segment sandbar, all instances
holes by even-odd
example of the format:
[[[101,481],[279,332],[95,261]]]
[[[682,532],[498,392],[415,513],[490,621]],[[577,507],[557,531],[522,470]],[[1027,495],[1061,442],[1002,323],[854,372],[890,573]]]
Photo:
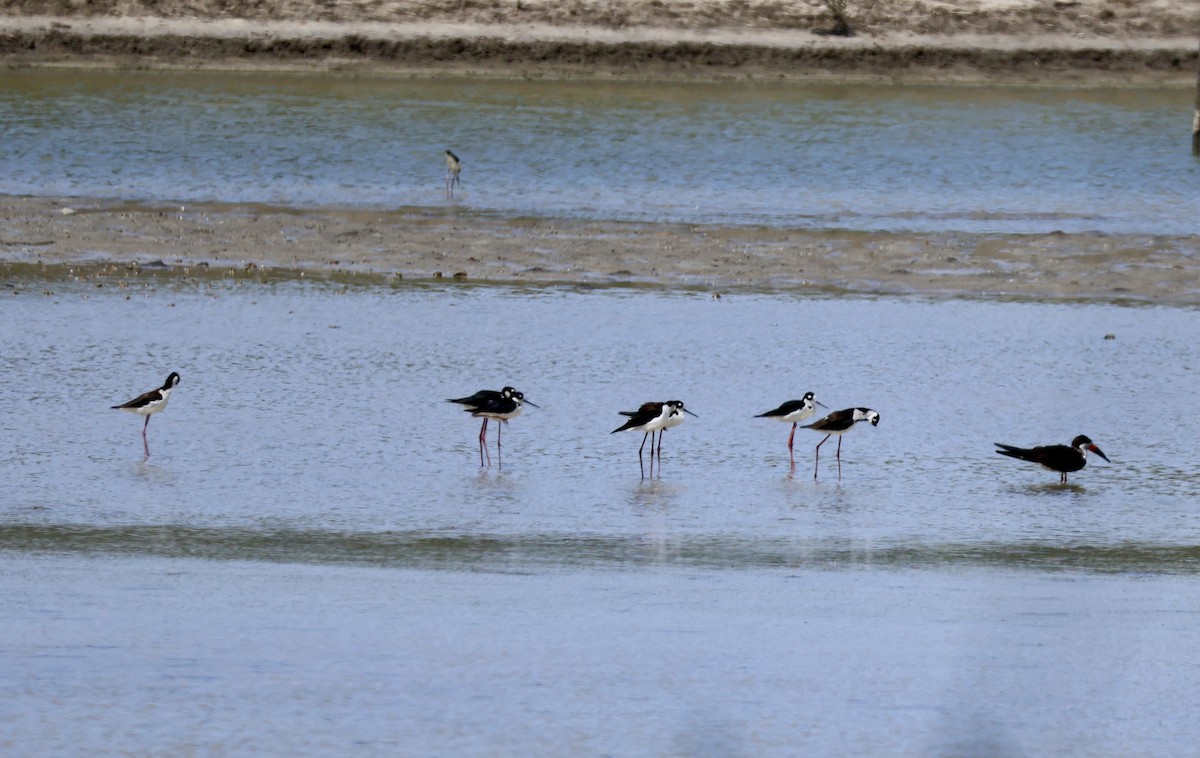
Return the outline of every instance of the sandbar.
[[[380,210],[332,208],[301,209],[243,204],[151,204],[89,199],[0,196],[0,271],[11,291],[40,270],[89,276],[141,276],[164,271],[199,271],[240,276],[287,272],[299,276],[355,275],[363,281],[422,281],[523,283],[527,285],[652,286],[689,288],[713,293],[803,291],[944,297],[1019,298],[1200,305],[1200,236],[1065,234],[894,233],[539,218],[505,218],[457,207]]]

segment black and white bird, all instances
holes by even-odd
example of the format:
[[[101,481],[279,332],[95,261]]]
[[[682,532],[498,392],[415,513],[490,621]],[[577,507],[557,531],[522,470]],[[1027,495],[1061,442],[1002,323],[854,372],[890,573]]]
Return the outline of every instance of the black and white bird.
[[[525,403],[535,408],[540,407],[526,399],[523,393],[510,386],[506,386],[501,391],[481,390],[468,397],[447,400],[449,402],[464,405],[464,410],[474,417],[483,419],[479,437],[481,467],[484,466],[484,456],[487,455],[487,466],[491,463],[486,444],[486,432],[489,419],[495,419],[499,422],[507,423],[511,419],[521,414]],[[501,451],[501,427],[497,423],[497,443],[498,457]]]
[[[814,392],[807,392],[801,399],[787,401],[776,408],[755,417],[771,418],[792,424],[788,440],[789,456],[793,467],[795,463],[793,449],[794,437],[798,422],[805,420],[813,415],[817,406],[827,407],[815,399]]]
[[[861,407],[857,407],[836,411],[817,421],[803,427],[826,434],[815,450],[814,481],[817,477],[817,466],[819,462],[819,449],[830,436],[838,435],[837,459],[838,463],[839,480],[841,476],[840,454],[841,436],[852,429],[859,422],[867,421],[873,426],[877,426],[880,420],[880,414],[872,409]]]
[[[459,157],[453,152],[447,149],[444,153],[446,168],[446,190],[448,198],[453,198],[454,186],[461,186],[461,181],[460,177],[462,168],[462,163]]]
[[[628,430],[644,432],[643,442],[639,448],[639,461],[644,473],[643,452],[647,438],[651,440],[651,474],[653,474],[653,464],[656,453],[655,449],[654,434],[658,433],[658,455],[661,467],[661,454],[662,432],[683,423],[685,413],[696,417],[694,413],[686,409],[683,402],[678,400],[671,400],[663,402],[647,402],[642,404],[637,411],[623,411],[619,414],[629,417],[625,423],[610,433],[615,433]]]
[[[1085,435],[1079,435],[1073,439],[1070,445],[1060,445],[1039,446],[1031,448],[1022,448],[1001,443],[994,443],[998,448],[995,453],[1038,464],[1060,474],[1060,484],[1066,484],[1068,480],[1068,473],[1078,471],[1084,468],[1088,451],[1092,451],[1107,462],[1111,462],[1105,454]]]
[[[678,400],[671,400],[664,404],[672,409],[662,427],[659,431],[657,453],[661,463],[661,451],[663,439],[666,430],[679,426],[685,421],[685,414],[696,416],[692,412],[686,409],[683,402]]]
[[[149,458],[150,454],[148,446],[147,433],[148,424],[151,416],[165,409],[173,391],[180,381],[180,375],[175,372],[171,372],[161,387],[144,393],[133,399],[123,404],[112,406],[113,409],[125,410],[145,417],[142,433],[145,459]]]
[[[486,404],[500,399],[504,397],[510,397],[517,393],[516,389],[510,386],[506,386],[501,391],[489,390],[481,390],[470,396],[454,399],[449,399],[446,401],[462,405],[472,410]]]

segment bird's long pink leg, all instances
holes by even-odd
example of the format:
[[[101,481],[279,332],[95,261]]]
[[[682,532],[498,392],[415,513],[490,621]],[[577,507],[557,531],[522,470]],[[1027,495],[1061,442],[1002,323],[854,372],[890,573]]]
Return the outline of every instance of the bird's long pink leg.
[[[660,467],[661,467],[661,450],[663,438],[666,430],[663,429],[658,432],[658,455]]]
[[[487,453],[487,465],[490,466],[490,452],[487,451],[486,442],[486,431],[488,422],[488,418],[484,416],[479,438],[481,467],[484,467],[484,454]]]
[[[795,463],[794,458],[793,448],[794,436],[797,426],[797,422],[794,422],[789,437],[788,441],[789,457],[793,467]]]
[[[831,434],[827,434],[827,435],[816,447],[815,452],[814,475],[814,480],[818,479],[817,478],[817,473],[819,462],[819,450],[822,445],[828,440]]]
[[[142,433],[144,445],[144,456],[146,460],[150,457],[150,453],[148,447],[147,432],[150,416],[146,415]]]

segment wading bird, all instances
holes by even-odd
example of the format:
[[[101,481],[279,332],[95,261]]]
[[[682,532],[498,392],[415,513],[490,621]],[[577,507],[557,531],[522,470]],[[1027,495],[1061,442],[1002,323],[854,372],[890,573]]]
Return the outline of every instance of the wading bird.
[[[461,186],[461,181],[460,176],[462,168],[462,163],[458,156],[450,150],[446,150],[444,153],[446,168],[446,190],[448,198],[453,198],[454,186]]]
[[[499,422],[506,423],[522,413],[524,403],[534,407],[539,406],[525,399],[523,393],[508,385],[499,391],[489,390],[481,390],[470,396],[456,399],[448,399],[447,402],[463,405],[465,410],[474,417],[483,419],[479,437],[481,467],[485,466],[483,457],[487,456],[487,465],[491,465],[490,454],[486,445],[486,433],[489,419],[495,419]],[[497,423],[497,443],[498,459],[501,454],[501,425]]]
[[[647,402],[642,404],[637,411],[623,411],[619,414],[630,418],[624,424],[610,433],[615,433],[628,430],[644,432],[643,442],[639,449],[639,461],[644,478],[645,474],[643,452],[647,437],[651,440],[651,473],[652,477],[655,454],[654,434],[658,432],[658,452],[659,464],[661,469],[661,454],[662,434],[665,430],[680,425],[684,420],[684,413],[695,417],[696,415],[684,407],[684,403],[677,399],[664,402]]]
[[[830,436],[838,435],[838,442],[837,455],[839,480],[841,476],[840,453],[841,437],[858,423],[866,420],[873,426],[877,426],[880,419],[879,413],[868,408],[858,407],[834,412],[815,422],[803,427],[819,432],[825,433],[825,437],[817,445],[815,450],[814,473],[814,480],[817,479],[817,465],[819,461],[819,449]]]
[[[807,392],[800,400],[789,400],[776,408],[755,417],[772,418],[782,422],[790,422],[792,425],[788,440],[789,457],[792,465],[795,465],[793,449],[794,435],[799,422],[810,417],[814,414],[816,406],[827,407],[815,399],[814,392]]]
[[[145,460],[150,457],[147,436],[148,423],[152,415],[165,409],[173,390],[178,384],[181,376],[175,372],[171,372],[161,387],[147,392],[123,404],[112,406],[113,409],[125,410],[146,417],[142,432]]]
[[[1079,435],[1068,445],[1054,445],[1022,448],[1000,443],[993,443],[999,448],[995,453],[1038,464],[1060,474],[1060,484],[1066,484],[1068,480],[1068,473],[1082,470],[1086,465],[1086,456],[1088,451],[1094,452],[1106,462],[1110,462],[1106,455],[1085,435]]]

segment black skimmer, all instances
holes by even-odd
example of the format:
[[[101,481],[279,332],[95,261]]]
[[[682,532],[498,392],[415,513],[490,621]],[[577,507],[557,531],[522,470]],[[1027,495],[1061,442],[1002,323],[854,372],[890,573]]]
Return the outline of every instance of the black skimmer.
[[[490,465],[490,454],[486,446],[486,432],[489,418],[506,423],[510,419],[520,415],[526,403],[533,407],[539,407],[524,398],[523,393],[508,385],[499,391],[489,390],[481,390],[468,397],[449,399],[447,401],[465,406],[464,410],[483,420],[479,437],[481,468],[484,464],[484,456],[487,455],[487,465]],[[499,455],[501,447],[501,427],[497,424],[497,446]]]
[[[448,198],[453,198],[453,192],[456,185],[461,186],[461,181],[460,176],[462,168],[462,163],[459,157],[449,149],[444,152],[445,163],[447,171],[446,176],[446,190]]]
[[[662,433],[665,429],[677,426],[685,420],[683,414],[697,416],[684,407],[684,402],[677,400],[670,400],[665,402],[647,402],[642,404],[637,411],[623,411],[619,414],[630,418],[624,424],[610,433],[615,433],[628,430],[644,432],[643,442],[639,449],[639,461],[644,473],[643,452],[647,437],[651,442],[651,471],[653,475],[653,463],[655,455],[654,433],[658,433],[658,453],[661,467],[661,449]]]
[[[175,372],[171,372],[161,387],[144,393],[133,399],[123,404],[112,406],[113,409],[125,410],[145,417],[142,434],[143,438],[145,459],[149,459],[150,453],[148,448],[147,433],[148,423],[152,415],[165,409],[171,394],[180,381],[180,375]]]
[[[834,412],[815,422],[803,427],[825,433],[825,437],[815,448],[814,481],[817,477],[817,465],[819,461],[819,449],[830,436],[838,435],[839,439],[836,457],[838,461],[839,480],[841,476],[840,458],[841,436],[850,430],[859,422],[867,421],[873,426],[877,426],[880,419],[879,413],[871,409],[862,407],[855,407]]]
[[[1107,462],[1111,462],[1103,452],[1085,435],[1079,435],[1073,439],[1070,445],[1054,445],[1022,448],[1001,443],[993,443],[999,448],[995,453],[1038,464],[1060,474],[1060,484],[1066,484],[1068,480],[1068,473],[1078,471],[1085,467],[1087,452],[1092,451]]]
[[[772,418],[782,422],[790,422],[792,426],[788,441],[789,456],[793,467],[795,463],[793,449],[794,435],[799,421],[804,420],[812,416],[815,411],[816,406],[827,407],[815,399],[814,392],[807,392],[801,399],[787,401],[775,409],[755,416],[765,418]]]

